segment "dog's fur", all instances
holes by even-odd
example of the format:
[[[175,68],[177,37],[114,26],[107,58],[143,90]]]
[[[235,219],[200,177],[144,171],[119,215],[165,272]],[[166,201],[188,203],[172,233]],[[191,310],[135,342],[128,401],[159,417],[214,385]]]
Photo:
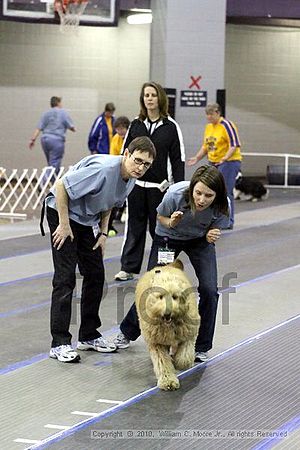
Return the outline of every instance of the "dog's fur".
[[[263,200],[267,199],[269,194],[269,190],[265,188],[263,184],[259,181],[252,179],[249,177],[244,177],[240,171],[236,178],[234,193],[234,198],[236,199],[252,201],[254,202],[259,200]]]
[[[195,356],[195,343],[198,333],[200,322],[196,297],[193,287],[183,271],[183,263],[178,259],[174,263],[164,266],[159,266],[144,274],[139,281],[136,288],[136,303],[141,332],[147,344],[153,364],[158,387],[164,390],[174,390],[179,388],[180,384],[175,372],[176,369],[181,370],[193,367]]]

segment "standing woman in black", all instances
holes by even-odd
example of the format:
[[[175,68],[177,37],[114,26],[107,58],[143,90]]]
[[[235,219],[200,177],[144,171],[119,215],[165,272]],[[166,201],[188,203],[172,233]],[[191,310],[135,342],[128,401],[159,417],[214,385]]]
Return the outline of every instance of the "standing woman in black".
[[[152,238],[154,238],[156,222],[156,208],[160,204],[168,185],[184,180],[184,167],[185,155],[182,134],[178,124],[168,114],[168,98],[162,86],[155,82],[146,82],[142,87],[140,95],[140,112],[139,117],[133,120],[125,138],[123,149],[126,149],[134,138],[147,135],[155,145],[157,156],[151,168],[137,181],[133,190],[128,198],[128,217],[125,229],[125,235],[121,258],[121,271],[114,276],[116,280],[123,281],[132,279],[134,274],[140,273],[143,259],[147,228],[149,222],[149,231]],[[139,165],[139,161],[134,162]]]

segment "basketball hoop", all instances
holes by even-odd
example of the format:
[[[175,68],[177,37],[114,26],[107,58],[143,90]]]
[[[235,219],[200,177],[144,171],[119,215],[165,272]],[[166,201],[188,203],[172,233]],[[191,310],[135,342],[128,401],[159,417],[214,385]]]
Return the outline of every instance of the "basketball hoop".
[[[58,13],[60,20],[60,31],[63,33],[71,33],[76,31],[79,25],[81,16],[83,13],[88,3],[88,0],[54,0],[54,10]]]

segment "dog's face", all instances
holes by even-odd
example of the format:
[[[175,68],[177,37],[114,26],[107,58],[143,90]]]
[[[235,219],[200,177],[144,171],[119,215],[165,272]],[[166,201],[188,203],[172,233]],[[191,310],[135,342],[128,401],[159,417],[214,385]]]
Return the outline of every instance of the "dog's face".
[[[182,270],[171,266],[166,266],[162,267],[158,267],[147,273],[145,279],[143,276],[139,283],[138,305],[139,313],[143,320],[156,323],[160,322],[166,325],[170,325],[180,318],[186,317],[189,313],[191,297],[194,301],[194,293],[190,283]]]
[[[150,319],[159,319],[168,324],[169,324],[175,319],[180,316],[182,317],[186,312],[188,287],[184,282],[180,276],[181,275],[178,269],[170,271],[165,270],[158,272],[159,268],[154,275],[152,283],[152,287],[149,291],[146,303],[146,310]]]

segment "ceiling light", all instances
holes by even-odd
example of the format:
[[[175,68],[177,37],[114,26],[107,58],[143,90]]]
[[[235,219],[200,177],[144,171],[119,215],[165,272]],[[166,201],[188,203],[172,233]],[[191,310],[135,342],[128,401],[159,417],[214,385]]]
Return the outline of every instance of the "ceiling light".
[[[148,14],[137,14],[129,15],[127,18],[128,25],[129,24],[148,24],[152,23],[152,14],[150,13],[146,13]]]

